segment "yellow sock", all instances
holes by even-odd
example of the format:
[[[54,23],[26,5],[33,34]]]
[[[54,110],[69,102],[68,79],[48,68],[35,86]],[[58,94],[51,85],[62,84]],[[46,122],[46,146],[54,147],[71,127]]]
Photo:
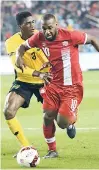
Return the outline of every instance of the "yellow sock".
[[[17,138],[19,142],[20,142],[22,146],[29,146],[30,145],[29,142],[25,137],[21,126],[18,120],[14,117],[13,119],[7,120],[7,123],[9,127],[12,132]]]

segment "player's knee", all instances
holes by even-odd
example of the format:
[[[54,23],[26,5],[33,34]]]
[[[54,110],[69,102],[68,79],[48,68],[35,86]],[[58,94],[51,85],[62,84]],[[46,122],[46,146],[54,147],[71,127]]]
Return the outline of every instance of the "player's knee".
[[[48,111],[44,111],[43,117],[44,123],[47,127],[55,118],[54,114],[52,113],[54,112]]]
[[[63,129],[67,128],[69,124],[68,121],[69,120],[65,117],[59,114],[58,113],[57,119],[57,123],[60,128]]]
[[[57,123],[57,124],[61,129],[65,129],[68,125],[68,124],[61,122],[63,121],[58,120]]]
[[[7,106],[4,106],[3,112],[6,120],[7,120],[11,119],[15,117],[16,112],[14,108],[6,105]]]

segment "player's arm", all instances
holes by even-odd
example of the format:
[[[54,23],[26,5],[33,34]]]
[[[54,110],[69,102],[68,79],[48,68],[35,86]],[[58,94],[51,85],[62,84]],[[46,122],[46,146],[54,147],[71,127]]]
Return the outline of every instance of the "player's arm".
[[[98,39],[95,37],[87,34],[87,39],[85,44],[92,44],[97,51],[99,52],[99,39]]]
[[[32,69],[27,66],[26,65],[23,69],[23,74],[28,75],[30,75],[34,77],[38,77],[46,82],[47,84],[51,82],[48,80],[52,79],[52,75],[51,74],[46,72],[44,73],[43,73],[39,71],[34,70],[36,69]],[[15,69],[16,69],[17,72],[22,72],[22,70],[17,67],[15,63],[15,61],[13,64]]]
[[[12,64],[17,73],[22,73],[22,70],[17,67],[15,61],[15,52],[12,52],[8,54],[10,58]],[[32,77],[32,75],[35,70],[30,68],[27,66],[25,67],[24,68],[24,74],[27,75],[31,75]]]
[[[98,39],[95,37],[87,34],[83,32],[77,31],[74,31],[70,32],[71,39],[74,46],[84,44],[92,44],[97,51],[99,52],[99,39]]]
[[[23,58],[22,58],[25,52],[29,49],[37,46],[36,43],[38,40],[38,34],[36,34],[32,36],[28,39],[21,45],[20,45],[16,51],[16,66],[22,70],[24,73],[24,68],[26,67],[24,63]],[[52,75],[49,73],[43,73],[39,71],[34,70],[32,74],[32,76],[34,76],[38,77],[43,80],[47,83],[49,83],[49,79],[52,79]]]
[[[36,34],[32,36],[28,39],[22,44],[20,45],[16,51],[16,62],[17,68],[18,66],[21,70],[22,69],[23,72],[23,68],[25,67],[25,65],[22,58],[25,52],[29,49],[33,47],[36,47],[36,43],[38,40],[38,34]]]
[[[23,68],[23,74],[28,75],[35,77],[35,76],[38,77],[43,80],[47,83],[49,83],[49,79],[52,79],[52,76],[48,73],[42,73],[39,71],[34,70],[36,69],[32,69],[27,66]],[[22,70],[17,67],[15,63],[15,56],[14,52],[11,54],[9,54],[10,58],[14,68],[15,69],[17,73],[22,73]]]
[[[51,75],[48,73],[42,73],[33,69],[30,68],[27,66],[23,68],[23,72],[25,72],[22,74],[29,75],[39,77],[47,83],[49,83],[49,80],[47,79],[51,79]],[[9,47],[9,43],[6,42],[5,44],[6,48],[6,50],[9,56],[13,66],[17,73],[22,73],[22,70],[16,66],[16,52],[12,52],[12,51]]]
[[[19,67],[16,66],[16,53],[15,48],[14,50],[12,44],[14,43],[13,39],[11,40],[9,39],[5,41],[5,43],[6,51],[10,58],[12,64],[14,68],[17,72],[18,73],[22,73],[22,72],[21,68],[20,70]],[[33,71],[35,71],[30,68],[26,67],[26,70],[24,67],[24,72],[25,74],[29,74],[30,75],[31,73],[31,76]],[[27,47],[26,51],[28,49]]]
[[[31,48],[27,45],[27,41],[26,41],[17,48],[17,50],[16,50],[16,66],[22,70],[23,73],[23,69],[27,66],[25,65],[22,57],[24,56],[24,53]],[[32,47],[31,47],[32,48]]]
[[[5,43],[6,51],[10,59],[13,66],[17,73],[22,73],[22,70],[17,67],[16,64],[16,55],[15,48],[14,50],[11,44],[14,44],[12,43],[14,42],[9,39],[5,41]],[[25,74],[32,75],[32,74],[34,70],[31,70],[33,69],[26,67],[28,68],[24,68],[24,72]]]

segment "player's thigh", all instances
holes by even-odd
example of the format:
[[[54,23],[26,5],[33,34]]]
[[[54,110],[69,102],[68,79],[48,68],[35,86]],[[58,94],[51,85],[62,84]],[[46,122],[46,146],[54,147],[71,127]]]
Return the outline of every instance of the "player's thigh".
[[[56,119],[58,111],[59,105],[59,98],[55,90],[51,88],[48,88],[47,90],[44,88],[43,87],[40,91],[41,95],[43,98],[43,107],[44,119],[45,121],[50,120]]]
[[[54,120],[55,119],[56,119],[58,112],[57,108],[56,107],[52,102],[51,106],[49,103],[48,104],[46,100],[43,100],[43,116],[44,124],[46,125],[50,124],[50,122]]]
[[[11,114],[15,114],[18,109],[22,106],[25,100],[24,98],[15,92],[9,92],[7,96],[6,97],[4,106],[4,110],[3,110],[5,114],[9,114],[7,113]]]
[[[23,98],[24,98],[24,103],[20,106],[23,108],[27,108],[29,106],[30,102],[30,100],[33,94],[33,90],[31,88],[32,85],[31,84],[19,81],[15,81],[12,86],[9,92],[15,92],[15,93]]]
[[[72,124],[76,122],[77,118],[77,115],[78,107],[82,99],[83,95],[83,93],[79,90],[77,91],[76,89],[76,92],[74,91],[69,95],[62,100],[60,106],[57,119],[59,120],[57,121],[64,122],[62,123],[69,125],[67,124]]]
[[[69,126],[68,125],[75,123],[77,119],[77,102],[75,99],[75,105],[72,111],[72,108],[71,103],[72,103],[71,101],[69,105],[69,102],[63,101],[65,102],[62,102],[60,107],[59,110],[57,117],[57,123],[61,128],[65,128]]]
[[[40,93],[43,98],[43,110],[46,111],[44,110],[54,111],[55,109],[55,111],[59,109],[59,106],[60,100],[58,95],[56,89],[53,88],[49,86],[48,87],[44,87],[40,89]]]

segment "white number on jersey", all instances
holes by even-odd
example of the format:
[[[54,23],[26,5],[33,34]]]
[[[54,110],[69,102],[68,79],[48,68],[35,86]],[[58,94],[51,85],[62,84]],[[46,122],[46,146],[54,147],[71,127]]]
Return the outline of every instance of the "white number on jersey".
[[[50,55],[49,48],[47,47],[42,47],[43,50],[46,56],[49,57]]]

